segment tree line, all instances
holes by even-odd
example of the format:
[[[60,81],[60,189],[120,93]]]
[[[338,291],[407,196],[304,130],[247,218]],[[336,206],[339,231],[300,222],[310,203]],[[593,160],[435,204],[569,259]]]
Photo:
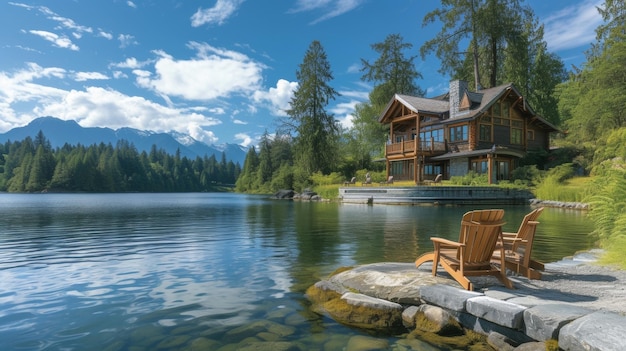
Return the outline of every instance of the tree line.
[[[64,191],[73,192],[186,192],[213,191],[222,186],[232,186],[241,172],[240,165],[226,160],[224,153],[219,162],[215,156],[191,159],[181,156],[179,150],[175,155],[171,155],[153,145],[149,153],[144,151],[140,152],[129,141],[121,140],[115,145],[101,143],[88,146],[67,144],[59,148],[53,148],[41,130],[34,139],[28,137],[21,141],[8,141],[0,146],[0,191],[21,192]]]
[[[351,127],[344,129],[327,109],[329,102],[340,95],[332,86],[333,71],[320,41],[312,41],[295,73],[299,84],[291,100],[287,118],[281,118],[276,136],[264,135],[257,149],[249,152],[237,185],[239,191],[266,192],[287,188],[298,190],[314,186],[317,174],[329,175],[333,178],[346,179],[371,171],[383,173],[385,162],[374,162],[384,157],[384,147],[388,137],[388,128],[377,121],[394,94],[424,96],[427,92],[419,86],[418,81],[422,77],[415,62],[418,56],[434,54],[441,60],[440,72],[454,79],[464,80],[475,86],[477,90],[513,82],[539,114],[554,124],[559,126],[557,87],[568,78],[563,62],[554,54],[547,51],[547,44],[543,38],[543,26],[539,25],[531,8],[523,5],[523,0],[441,0],[441,7],[425,15],[422,26],[427,26],[437,21],[442,29],[413,54],[413,44],[405,42],[401,34],[389,34],[384,41],[370,45],[378,57],[372,61],[361,59],[362,82],[372,86],[368,100],[356,105]]]

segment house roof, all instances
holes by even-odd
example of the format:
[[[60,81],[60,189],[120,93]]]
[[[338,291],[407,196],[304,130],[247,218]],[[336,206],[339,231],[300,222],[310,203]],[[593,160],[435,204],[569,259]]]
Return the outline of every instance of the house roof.
[[[497,146],[495,153],[491,148],[485,149],[473,150],[457,152],[450,152],[440,155],[428,158],[431,161],[436,161],[447,160],[457,158],[466,158],[471,157],[482,156],[487,155],[491,153],[496,154],[514,156],[519,158],[524,157],[525,153],[523,151],[510,148],[502,147]]]
[[[474,92],[466,91],[462,92],[462,96],[467,96],[472,105],[468,109],[454,115],[450,115],[450,94],[448,93],[432,98],[425,98],[399,94],[395,94],[384,110],[379,119],[379,123],[388,123],[395,117],[400,115],[403,106],[415,113],[426,114],[435,114],[443,116],[447,115],[449,118],[443,118],[441,122],[445,124],[474,119],[480,116],[484,113],[497,101],[503,96],[513,94],[517,101],[522,104],[521,109],[526,112],[531,116],[533,122],[540,124],[544,128],[553,131],[559,131],[556,127],[540,116],[535,113],[535,112],[522,95],[512,83],[502,85]]]

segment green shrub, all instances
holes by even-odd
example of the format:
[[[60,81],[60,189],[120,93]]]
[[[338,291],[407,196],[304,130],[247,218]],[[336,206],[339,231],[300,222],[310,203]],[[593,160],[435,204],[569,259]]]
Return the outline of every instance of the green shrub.
[[[542,180],[542,172],[538,170],[535,165],[528,165],[517,168],[511,172],[511,179],[515,184],[522,185],[533,186],[540,183]]]
[[[454,176],[450,178],[450,183],[454,185],[476,186],[483,185],[488,185],[489,182],[487,174],[479,174],[475,172],[471,171],[466,174],[467,175],[461,176]]]

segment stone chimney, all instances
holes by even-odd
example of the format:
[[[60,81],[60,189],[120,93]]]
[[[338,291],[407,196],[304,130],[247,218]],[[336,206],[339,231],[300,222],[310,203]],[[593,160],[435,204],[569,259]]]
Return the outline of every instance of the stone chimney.
[[[468,89],[468,83],[465,81],[458,80],[450,81],[449,102],[450,118],[454,118],[459,115],[459,108],[462,97]]]

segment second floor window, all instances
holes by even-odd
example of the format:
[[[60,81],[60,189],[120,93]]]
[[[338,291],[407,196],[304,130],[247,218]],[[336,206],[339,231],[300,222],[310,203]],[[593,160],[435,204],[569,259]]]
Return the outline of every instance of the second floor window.
[[[467,141],[468,139],[468,126],[466,125],[461,125],[463,126],[459,126],[451,127],[449,131],[450,135],[450,142]]]
[[[479,140],[482,141],[492,142],[491,133],[491,125],[480,124],[480,131]]]
[[[522,143],[522,130],[520,129],[512,128],[511,131],[511,138],[510,140],[511,144],[517,145],[521,145]]]
[[[444,140],[443,129],[439,128],[441,129],[438,129],[424,130],[420,132],[420,139],[425,142],[430,142],[431,140],[435,142],[443,142]]]

